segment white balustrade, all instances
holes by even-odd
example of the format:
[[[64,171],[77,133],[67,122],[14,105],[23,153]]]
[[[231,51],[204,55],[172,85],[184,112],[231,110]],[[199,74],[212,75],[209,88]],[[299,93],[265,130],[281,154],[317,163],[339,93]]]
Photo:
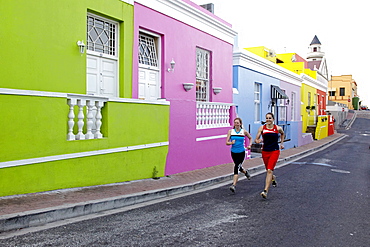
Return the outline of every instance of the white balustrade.
[[[102,118],[101,109],[104,107],[104,103],[109,99],[101,97],[80,95],[68,95],[68,99],[67,101],[69,106],[68,123],[68,129],[67,140],[74,140],[95,139],[99,139],[104,137],[100,131],[102,123]],[[77,104],[78,110],[77,121],[78,133],[76,134],[73,133],[74,127],[76,123],[74,109]],[[86,132],[84,135],[83,131],[86,123]],[[83,113],[86,112],[86,115]]]
[[[229,127],[230,125],[230,109],[233,104],[226,103],[208,102],[197,102],[197,108],[196,117],[197,129],[202,129],[222,127]]]

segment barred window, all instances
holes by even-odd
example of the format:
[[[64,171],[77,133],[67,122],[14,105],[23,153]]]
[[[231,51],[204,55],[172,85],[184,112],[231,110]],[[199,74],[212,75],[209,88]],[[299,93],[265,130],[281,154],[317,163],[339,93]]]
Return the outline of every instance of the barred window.
[[[155,38],[147,35],[141,34],[139,34],[139,64],[147,65],[149,66],[158,67],[158,58],[156,45]]]
[[[101,18],[89,15],[87,18],[87,49],[91,51],[99,52],[105,54],[116,56],[117,54],[117,46],[116,42],[117,38],[117,24]]]
[[[209,69],[210,63],[210,52],[203,49],[197,48],[196,51],[196,100],[199,101],[209,101],[209,73],[210,67]]]
[[[292,92],[291,95],[290,106],[291,104],[291,121],[295,121],[296,117],[295,107],[295,103],[296,99],[295,98],[296,96],[294,92]]]

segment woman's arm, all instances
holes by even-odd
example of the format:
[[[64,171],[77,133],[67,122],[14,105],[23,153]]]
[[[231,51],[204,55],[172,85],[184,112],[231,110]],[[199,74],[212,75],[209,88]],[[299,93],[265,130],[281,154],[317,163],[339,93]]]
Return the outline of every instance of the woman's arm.
[[[230,140],[231,134],[231,130],[229,130],[227,136],[226,141],[226,145],[231,145],[235,143],[235,140],[231,141]]]
[[[260,126],[259,128],[255,139],[255,143],[261,143],[262,141],[262,139],[260,139],[262,133],[263,127],[264,126]]]
[[[284,144],[285,134],[282,128],[278,126],[278,130],[280,134],[280,138],[281,142],[280,145],[280,149],[284,149]]]
[[[247,149],[249,149],[250,151],[252,143],[252,140],[253,142],[252,137],[248,131],[244,130],[245,137],[246,136],[247,136],[249,140],[249,146],[248,144]]]

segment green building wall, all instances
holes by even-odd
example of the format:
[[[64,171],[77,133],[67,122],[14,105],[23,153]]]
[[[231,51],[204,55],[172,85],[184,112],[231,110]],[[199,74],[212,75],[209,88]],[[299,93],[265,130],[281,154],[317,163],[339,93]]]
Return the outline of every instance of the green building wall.
[[[86,88],[86,78],[86,53],[81,56],[76,41],[83,40],[86,44],[86,23],[87,13],[93,13],[119,22],[119,53],[120,61],[119,65],[120,91],[120,97],[131,98],[131,85],[132,73],[133,19],[133,6],[120,0],[65,0],[61,1],[55,0],[40,0],[36,1],[18,0],[2,1],[0,11],[0,32],[2,36],[0,40],[1,54],[2,61],[8,61],[0,66],[0,73],[2,77],[0,88],[8,88],[73,93],[86,94]]]
[[[153,177],[153,169],[157,172],[156,176],[164,176],[166,157],[168,150],[169,102],[152,104],[137,100],[125,100],[121,98],[131,98],[132,72],[133,17],[133,6],[120,0],[65,0],[61,1],[51,0],[28,1],[16,0],[1,2],[0,15],[1,47],[0,56],[4,62],[0,68],[1,78],[0,83],[0,113],[2,117],[0,128],[3,133],[0,139],[0,196],[30,193],[60,189],[113,183]],[[67,94],[86,94],[86,54],[80,54],[77,44],[78,39],[86,41],[86,21],[87,13],[93,13],[119,22],[119,95],[121,99],[109,99],[102,109],[102,139],[79,140],[67,141],[69,108]],[[15,90],[9,93],[6,89]],[[75,106],[75,116],[78,109]]]

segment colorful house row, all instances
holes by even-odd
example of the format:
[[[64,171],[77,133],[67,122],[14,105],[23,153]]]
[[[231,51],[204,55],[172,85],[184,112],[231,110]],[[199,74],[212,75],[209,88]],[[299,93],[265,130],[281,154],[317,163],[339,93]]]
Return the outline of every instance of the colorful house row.
[[[274,63],[245,50],[233,52],[236,33],[228,23],[188,0],[101,0],[79,1],[67,0],[58,2],[41,0],[37,4],[24,1],[7,1],[0,10],[2,31],[15,39],[1,39],[1,56],[5,62],[0,69],[4,79],[0,82],[1,128],[4,133],[0,142],[0,196],[11,195],[112,183],[169,175],[231,162],[229,147],[225,145],[226,134],[236,116],[242,117],[246,128],[254,135],[266,112],[271,111],[276,114],[278,123],[286,132],[286,148],[292,148],[311,142],[314,136],[305,133],[307,128],[322,109],[319,91],[325,91],[324,83],[314,74],[296,73],[280,65],[289,63],[282,55],[270,57]],[[318,110],[312,108],[307,112],[305,106],[319,106]],[[303,63],[303,71],[308,72],[308,63]]]
[[[112,183],[162,176],[230,162],[229,151],[225,144],[225,138],[235,111],[232,95],[232,54],[235,32],[228,23],[188,0],[130,0],[52,1],[40,0],[37,4],[25,1],[10,1],[3,3],[0,11],[2,32],[13,39],[1,39],[1,56],[4,62],[0,69],[4,78],[0,81],[1,127],[4,133],[0,142],[0,196],[19,194]]]
[[[316,35],[310,45],[306,60],[295,53],[276,54],[274,51],[262,46],[258,47],[246,48],[236,56],[236,62],[234,52],[234,67],[243,68],[251,71],[249,77],[250,81],[246,88],[254,88],[254,98],[251,91],[249,96],[251,100],[247,106],[251,106],[254,100],[255,110],[251,112],[254,117],[249,119],[256,125],[252,129],[252,133],[256,132],[261,119],[261,108],[264,113],[270,111],[277,114],[277,123],[283,126],[287,133],[286,147],[290,147],[299,146],[310,142],[314,139],[320,139],[328,136],[328,131],[322,131],[323,121],[325,126],[335,126],[329,122],[331,118],[324,117],[319,120],[319,116],[326,115],[326,94],[328,82],[328,75],[326,61],[324,54],[321,50],[321,44]],[[285,78],[288,70],[292,74],[296,74],[295,78],[290,76],[290,81]],[[234,78],[234,83],[236,82],[240,85],[239,76]],[[265,77],[264,81],[271,81],[265,84],[261,78],[261,75]],[[244,61],[242,67],[239,61]],[[297,143],[291,142],[291,140],[297,140]],[[254,58],[251,53],[258,56]],[[236,96],[236,98],[240,98],[244,96]],[[253,75],[258,77],[253,79]],[[291,136],[293,132],[296,136]],[[248,61],[249,65],[244,63]],[[252,115],[246,114],[247,117]]]

